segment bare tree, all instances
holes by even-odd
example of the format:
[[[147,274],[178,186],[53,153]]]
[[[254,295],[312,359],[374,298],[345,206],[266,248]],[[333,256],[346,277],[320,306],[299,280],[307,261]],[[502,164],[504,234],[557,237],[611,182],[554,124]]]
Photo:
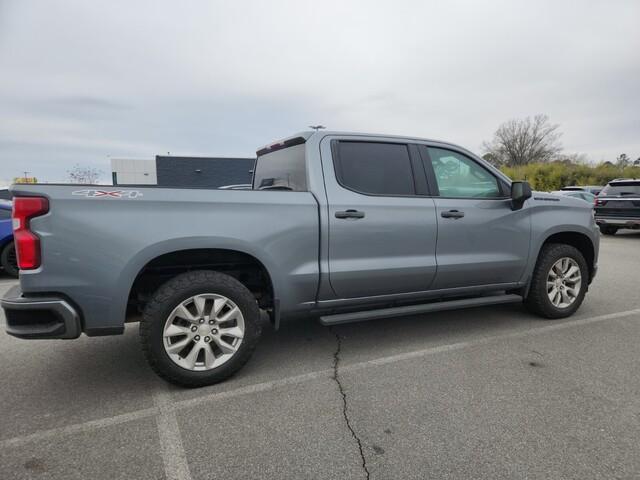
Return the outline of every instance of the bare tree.
[[[554,159],[555,161],[559,161],[566,164],[586,164],[589,162],[589,158],[586,154],[580,153],[570,153],[568,154],[558,154]]]
[[[535,162],[545,162],[553,160],[559,155],[562,150],[560,139],[559,125],[550,123],[549,118],[545,115],[540,114],[532,118],[528,117],[524,119],[512,119],[499,126],[494,135],[493,140],[489,143],[485,142],[483,146],[492,163],[498,165],[517,166]]]
[[[72,169],[67,171],[68,180],[72,183],[87,184],[95,184],[99,179],[102,173],[102,171],[96,168],[88,166],[83,166],[76,164]]]
[[[616,165],[621,168],[624,168],[630,165],[631,161],[629,157],[624,153],[621,153],[616,159]]]

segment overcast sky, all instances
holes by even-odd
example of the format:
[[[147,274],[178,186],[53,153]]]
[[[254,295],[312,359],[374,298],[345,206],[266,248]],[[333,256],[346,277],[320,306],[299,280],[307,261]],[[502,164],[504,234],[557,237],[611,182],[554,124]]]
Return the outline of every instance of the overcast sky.
[[[152,158],[158,153],[252,157],[259,146],[320,123],[332,129],[401,134],[449,140],[482,154],[482,140],[489,140],[501,121],[543,113],[562,126],[564,150],[586,154],[591,161],[612,160],[623,151],[633,158],[640,157],[640,1],[401,1],[170,1],[52,1],[0,0],[0,183],[28,171],[43,181],[64,180],[67,170],[77,163],[99,167],[110,178],[109,157]]]

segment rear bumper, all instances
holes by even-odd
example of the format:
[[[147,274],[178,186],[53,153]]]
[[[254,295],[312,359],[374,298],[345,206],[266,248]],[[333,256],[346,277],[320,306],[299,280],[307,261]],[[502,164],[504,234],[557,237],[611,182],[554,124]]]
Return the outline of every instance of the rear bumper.
[[[25,297],[19,286],[15,286],[6,293],[4,298],[0,299],[0,304],[5,311],[6,321],[6,332],[15,337],[25,339],[71,339],[78,338],[82,331],[79,311],[70,302],[63,298],[52,296]]]
[[[595,218],[596,224],[601,225],[608,225],[615,226],[621,228],[625,228],[636,229],[640,228],[640,217],[616,217],[596,216]]]

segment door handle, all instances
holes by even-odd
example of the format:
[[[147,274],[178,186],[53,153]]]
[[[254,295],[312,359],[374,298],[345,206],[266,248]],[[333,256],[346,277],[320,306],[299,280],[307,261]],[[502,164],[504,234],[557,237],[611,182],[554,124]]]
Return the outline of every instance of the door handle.
[[[464,217],[465,213],[457,210],[448,210],[450,211],[445,211],[441,212],[441,216],[444,218],[451,218],[456,219]]]
[[[358,211],[353,209],[349,209],[345,211],[339,211],[335,212],[335,217],[339,219],[346,219],[350,218],[357,219],[363,218],[365,217],[365,213],[361,211]]]

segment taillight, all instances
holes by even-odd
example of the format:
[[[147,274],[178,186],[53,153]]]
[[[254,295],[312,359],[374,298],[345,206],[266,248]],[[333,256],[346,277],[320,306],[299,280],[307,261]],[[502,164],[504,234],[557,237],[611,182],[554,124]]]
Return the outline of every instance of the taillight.
[[[12,216],[13,220],[14,240],[17,255],[18,265],[21,270],[25,270],[38,268],[41,263],[40,240],[38,236],[29,229],[30,219],[44,214],[49,211],[49,204],[47,199],[43,197],[14,197],[13,202],[13,211]]]
[[[602,206],[606,205],[607,201],[597,197],[596,196],[594,205],[597,206]]]

